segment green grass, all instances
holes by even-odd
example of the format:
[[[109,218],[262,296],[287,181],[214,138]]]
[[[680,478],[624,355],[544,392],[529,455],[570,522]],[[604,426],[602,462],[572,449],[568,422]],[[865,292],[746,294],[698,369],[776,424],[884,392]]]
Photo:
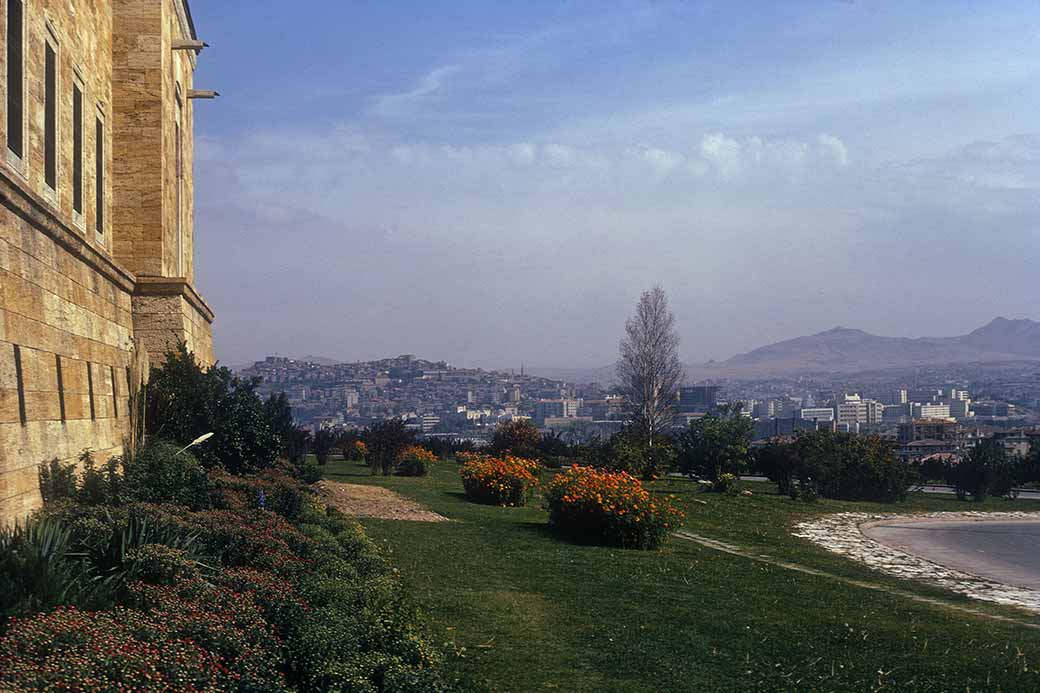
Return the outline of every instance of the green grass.
[[[659,552],[641,552],[568,544],[551,535],[537,498],[531,508],[508,509],[475,505],[464,501],[455,463],[440,463],[428,479],[372,477],[357,463],[334,462],[326,468],[326,479],[384,485],[454,520],[448,523],[363,520],[368,533],[386,546],[438,640],[466,650],[450,664],[493,691],[871,691],[1040,691],[1040,630],[979,617],[826,578],[808,575],[708,549],[672,537]],[[752,484],[754,497],[726,497],[701,492],[688,481],[659,482],[658,490],[676,493],[688,504],[689,531],[835,574],[966,604],[963,598],[884,576],[789,536],[789,526],[800,518],[840,510],[909,512],[918,510],[999,509],[1039,510],[1040,502],[994,500],[981,505],[921,494],[895,505],[825,501],[806,505],[778,496],[769,484]],[[1035,623],[1040,620],[1022,612],[972,601],[973,607]]]

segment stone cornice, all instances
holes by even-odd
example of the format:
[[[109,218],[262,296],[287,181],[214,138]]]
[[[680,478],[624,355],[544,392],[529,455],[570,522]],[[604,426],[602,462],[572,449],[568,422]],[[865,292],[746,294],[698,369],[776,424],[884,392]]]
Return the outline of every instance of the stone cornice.
[[[214,319],[213,311],[191,283],[186,278],[174,277],[138,276],[134,290],[134,296],[181,296],[198,311],[208,323],[212,323]]]
[[[4,167],[0,165],[0,204],[31,225],[72,255],[128,293],[134,291],[135,276],[119,264],[104,251],[89,243],[83,234],[61,219],[52,206],[41,198],[23,181]]]

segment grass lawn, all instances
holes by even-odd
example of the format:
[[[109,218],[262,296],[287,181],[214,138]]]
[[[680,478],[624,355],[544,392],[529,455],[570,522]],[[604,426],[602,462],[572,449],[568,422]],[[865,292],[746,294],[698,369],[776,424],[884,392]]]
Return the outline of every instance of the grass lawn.
[[[380,484],[412,498],[455,521],[446,523],[363,520],[369,535],[387,546],[438,640],[466,650],[452,665],[490,691],[556,691],[1040,691],[1040,629],[987,619],[726,554],[671,537],[661,551],[645,553],[561,542],[548,529],[539,498],[529,508],[509,509],[475,505],[465,501],[455,462],[439,463],[430,478],[370,477],[366,467],[336,460],[324,469],[328,480]],[[656,484],[661,491],[679,494],[687,504],[689,531],[778,558],[849,577],[967,604],[964,598],[884,576],[790,536],[787,528],[801,517],[844,510],[883,511],[986,509],[1040,510],[1040,502],[992,500],[980,505],[920,493],[903,503],[891,505],[826,501],[805,505],[777,495],[770,484],[751,484],[754,497],[727,497],[701,492],[689,481],[671,480]],[[1040,624],[1040,618],[999,606],[970,602],[975,608]]]

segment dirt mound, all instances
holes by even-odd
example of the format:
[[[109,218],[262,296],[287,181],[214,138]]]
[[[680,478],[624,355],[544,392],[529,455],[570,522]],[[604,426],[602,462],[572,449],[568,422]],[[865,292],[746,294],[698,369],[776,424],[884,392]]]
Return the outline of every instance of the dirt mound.
[[[449,521],[446,517],[428,510],[414,501],[383,487],[371,485],[352,484],[329,481],[322,481],[317,484],[321,495],[327,503],[347,514],[355,517],[430,522],[438,522]]]

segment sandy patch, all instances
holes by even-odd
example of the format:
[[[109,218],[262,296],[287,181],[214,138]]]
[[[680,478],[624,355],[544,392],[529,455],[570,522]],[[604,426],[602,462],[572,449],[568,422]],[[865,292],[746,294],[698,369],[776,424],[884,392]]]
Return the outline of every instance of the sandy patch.
[[[343,483],[323,480],[317,484],[320,496],[328,503],[347,514],[357,517],[413,521],[436,522],[449,521],[446,517],[428,510],[416,502],[381,486]]]

